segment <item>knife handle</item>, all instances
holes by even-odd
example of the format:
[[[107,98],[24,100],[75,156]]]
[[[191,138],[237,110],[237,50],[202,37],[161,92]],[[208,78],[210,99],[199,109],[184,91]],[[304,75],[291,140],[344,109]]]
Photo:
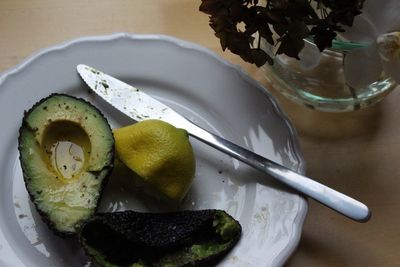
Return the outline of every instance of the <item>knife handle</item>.
[[[364,204],[346,195],[302,175],[293,171],[288,168],[283,166],[246,149],[207,131],[196,125],[192,124],[188,131],[190,135],[199,140],[206,143],[215,148],[251,166],[260,171],[268,174],[272,177],[295,190],[302,193],[307,196],[344,215],[356,221],[365,222],[370,219],[371,213],[368,207]]]

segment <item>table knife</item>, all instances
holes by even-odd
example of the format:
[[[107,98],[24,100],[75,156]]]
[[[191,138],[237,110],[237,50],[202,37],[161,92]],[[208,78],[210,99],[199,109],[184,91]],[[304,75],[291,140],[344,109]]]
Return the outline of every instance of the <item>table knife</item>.
[[[237,159],[262,172],[266,173],[271,177],[299,192],[352,219],[361,222],[365,222],[369,220],[371,213],[368,207],[364,204],[346,195],[326,186],[290,169],[220,137],[198,126],[173,110],[169,107],[148,95],[141,90],[87,65],[79,64],[77,70],[84,82],[98,95],[118,110],[130,117],[136,121],[141,121],[147,119],[159,119],[168,122],[176,127],[185,129],[191,136]]]

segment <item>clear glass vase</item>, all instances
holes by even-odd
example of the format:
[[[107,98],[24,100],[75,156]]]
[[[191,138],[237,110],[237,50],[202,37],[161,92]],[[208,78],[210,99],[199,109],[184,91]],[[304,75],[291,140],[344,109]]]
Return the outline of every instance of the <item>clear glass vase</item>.
[[[333,47],[320,53],[313,43],[306,41],[306,45],[300,55],[303,60],[299,60],[283,55],[276,55],[273,50],[274,48],[263,42],[263,48],[273,56],[274,61],[273,65],[265,64],[263,67],[266,79],[279,91],[284,95],[292,100],[308,107],[320,110],[334,112],[341,112],[357,110],[373,104],[381,100],[398,85],[395,81],[383,73],[379,79],[371,84],[363,88],[353,88],[346,84],[343,68],[343,59],[350,50],[360,48],[365,45],[334,40]],[[318,61],[314,60],[318,57]]]

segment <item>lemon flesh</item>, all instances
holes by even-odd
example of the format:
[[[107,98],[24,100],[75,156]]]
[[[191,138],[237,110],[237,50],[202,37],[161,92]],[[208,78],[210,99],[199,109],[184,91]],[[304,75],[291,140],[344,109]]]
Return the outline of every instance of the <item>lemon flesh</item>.
[[[145,120],[135,124],[114,130],[115,146],[117,157],[128,167],[140,176],[144,181],[169,198],[175,201],[181,201],[184,197],[189,189],[194,177],[195,171],[195,159],[191,145],[189,141],[187,132],[182,129],[176,128],[170,124],[159,120]]]

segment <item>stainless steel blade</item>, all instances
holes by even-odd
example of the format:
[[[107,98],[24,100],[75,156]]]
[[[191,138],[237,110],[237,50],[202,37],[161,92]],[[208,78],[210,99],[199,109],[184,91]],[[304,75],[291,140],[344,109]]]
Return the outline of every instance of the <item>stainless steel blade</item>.
[[[92,90],[113,106],[125,114],[137,121],[148,119],[160,119],[168,122],[177,127],[186,129],[190,135],[207,144],[263,172],[268,174],[277,180],[352,219],[362,222],[369,220],[371,213],[366,205],[358,201],[302,175],[291,170],[286,167],[281,165],[233,143],[207,131],[194,124],[170,108],[136,88],[91,67],[84,65],[78,65],[77,69],[82,78]]]
[[[159,119],[168,122],[176,127],[185,128],[190,127],[187,120],[182,116],[167,106],[136,88],[113,77],[86,65],[80,64],[77,67],[77,71],[88,86],[101,97],[117,109],[128,116],[137,121],[141,121],[145,119]]]

